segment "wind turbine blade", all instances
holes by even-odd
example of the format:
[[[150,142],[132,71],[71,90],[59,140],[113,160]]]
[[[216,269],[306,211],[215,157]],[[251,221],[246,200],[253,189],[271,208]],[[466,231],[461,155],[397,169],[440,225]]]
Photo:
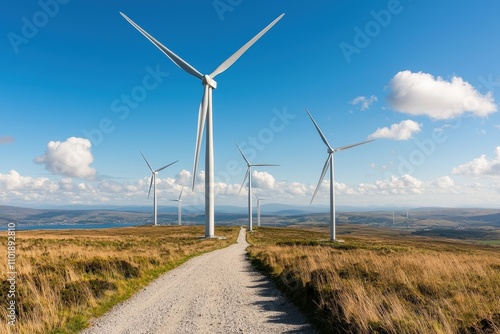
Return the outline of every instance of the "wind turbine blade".
[[[314,119],[310,113],[307,109],[306,107],[305,110],[308,114],[317,130],[326,146],[331,150],[333,150],[328,142],[326,138],[319,127]]]
[[[279,166],[281,165],[269,164],[251,164],[251,166]]]
[[[244,159],[246,161],[247,165],[251,165],[250,163],[245,156],[241,150],[238,145],[236,145],[240,153]]]
[[[204,85],[204,93],[200,104],[198,117],[198,121],[197,134],[195,151],[193,171],[193,181],[192,188],[194,191],[197,169],[198,163],[201,145],[204,127],[205,125],[206,117],[208,106],[208,96],[210,93],[210,89],[211,89],[208,85]]]
[[[314,193],[310,202],[311,205],[316,195],[323,180],[328,169],[330,161],[330,156],[334,153],[330,153],[325,163],[323,170],[316,188]]]
[[[203,75],[193,67],[173,52],[163,45],[152,36],[143,29],[124,14],[121,11],[120,14],[133,26],[162,51],[166,55],[178,66],[184,70],[188,73],[202,80]]]
[[[244,53],[259,39],[272,27],[284,16],[284,12],[259,33],[243,46],[214,70],[209,76],[213,79],[219,74],[223,72],[227,69]]]
[[[181,199],[181,197],[183,192],[184,186],[181,190],[178,200],[179,202]]]
[[[333,149],[335,150],[333,151],[338,151],[347,149],[357,146],[374,141],[374,139],[370,140],[369,140],[354,144],[341,147]]]
[[[148,198],[149,198],[151,190],[153,183],[154,175],[152,175],[150,183],[150,185],[148,193]]]
[[[244,178],[241,186],[239,192],[240,193],[244,185],[246,180],[248,177],[250,172],[250,168],[248,168]]]
[[[142,153],[143,152],[140,152],[141,154],[148,166],[152,173],[153,171],[154,173],[154,171],[149,163],[145,157]]]
[[[255,194],[257,193],[253,192],[254,195],[259,202],[260,198]]]
[[[165,166],[161,167],[161,168],[156,170],[156,172],[158,172],[174,164],[180,160],[178,160],[176,161],[171,163]]]

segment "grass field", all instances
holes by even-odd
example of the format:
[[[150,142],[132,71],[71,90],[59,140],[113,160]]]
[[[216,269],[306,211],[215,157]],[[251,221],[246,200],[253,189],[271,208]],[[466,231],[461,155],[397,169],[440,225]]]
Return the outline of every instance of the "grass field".
[[[355,227],[343,232],[345,243],[330,243],[326,231],[316,230],[281,228],[260,228],[247,236],[252,245],[249,249],[250,257],[256,266],[271,276],[277,283],[309,316],[312,321],[326,333],[500,333],[500,248],[446,239],[410,236],[409,234],[392,230],[378,230]]]
[[[7,311],[3,304],[0,310],[0,333],[32,334],[39,333],[74,333],[85,327],[91,318],[101,316],[114,305],[126,299],[163,273],[196,255],[232,244],[236,239],[240,227],[217,227],[217,235],[226,236],[227,240],[209,239],[199,239],[204,233],[203,226],[155,226],[90,230],[29,231],[16,233],[16,263],[17,277],[16,281],[17,321],[14,329],[7,325]],[[9,286],[6,271],[2,270],[0,274],[0,300],[5,301]],[[1,247],[0,252],[0,259],[7,259],[7,247]],[[0,239],[2,245],[6,245],[6,237],[4,234]]]

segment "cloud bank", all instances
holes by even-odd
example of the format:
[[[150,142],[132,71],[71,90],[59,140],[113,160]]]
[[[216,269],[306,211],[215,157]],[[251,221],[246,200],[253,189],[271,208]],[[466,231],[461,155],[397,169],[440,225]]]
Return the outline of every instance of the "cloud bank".
[[[121,205],[151,205],[152,201],[147,196],[149,185],[149,175],[136,180],[120,181],[103,179],[81,180],[69,177],[62,177],[56,180],[45,177],[38,178],[20,175],[18,171],[12,170],[5,174],[0,173],[0,201],[5,204],[22,205],[50,204],[54,205],[75,204],[98,205],[106,204]],[[450,203],[478,203],[482,205],[495,200],[500,192],[500,182],[493,184],[474,183],[470,185],[457,184],[450,176],[444,176],[426,181],[407,174],[399,176],[390,176],[367,183],[351,184],[336,182],[335,187],[339,205],[367,205],[376,203],[383,204],[396,201],[410,205],[446,205]],[[269,199],[272,203],[309,204],[316,185],[291,181],[277,181],[271,174],[263,172],[253,172],[255,182],[253,190],[260,196]],[[170,200],[177,199],[183,188],[183,201],[186,206],[202,206],[205,200],[203,184],[196,183],[195,190],[178,183],[183,178],[175,177],[157,178],[158,205],[173,205]],[[216,182],[214,186],[217,205],[227,204],[245,206],[247,193],[246,189],[240,192],[240,183]],[[329,204],[329,180],[324,180],[313,203],[325,205]],[[481,198],[478,194],[479,189],[489,195]],[[186,175],[188,171],[182,170],[178,175]]]
[[[486,155],[481,155],[480,157],[476,158],[471,161],[461,165],[452,169],[452,173],[457,175],[461,175],[479,177],[483,176],[496,177],[500,177],[500,146],[497,146],[495,150],[495,157],[491,159],[486,157]]]

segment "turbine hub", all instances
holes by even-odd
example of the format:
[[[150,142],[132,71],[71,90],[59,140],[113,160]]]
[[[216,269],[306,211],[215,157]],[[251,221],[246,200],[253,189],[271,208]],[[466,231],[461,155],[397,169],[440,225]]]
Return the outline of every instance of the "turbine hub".
[[[204,76],[202,80],[203,85],[208,85],[214,89],[218,88],[217,87],[217,82],[214,80],[208,75],[204,75]]]

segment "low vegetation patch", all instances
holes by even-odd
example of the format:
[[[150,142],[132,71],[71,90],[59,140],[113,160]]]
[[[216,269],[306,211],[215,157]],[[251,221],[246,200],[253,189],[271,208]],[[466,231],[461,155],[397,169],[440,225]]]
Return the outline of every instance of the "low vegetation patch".
[[[199,238],[204,234],[203,226],[157,226],[91,230],[33,231],[18,231],[16,235],[16,267],[17,271],[16,290],[17,320],[15,328],[10,328],[7,324],[7,314],[5,306],[0,308],[0,333],[32,334],[41,333],[75,333],[88,326],[90,319],[100,316],[116,304],[124,300],[162,274],[192,257],[202,253],[227,246],[235,242],[239,231],[239,227],[217,227],[217,235],[227,236],[225,240]],[[0,273],[0,300],[7,300],[6,294],[10,285],[3,269]],[[7,247],[0,247],[0,258],[7,259]],[[0,244],[5,245],[6,237],[2,236]]]
[[[342,243],[329,243],[327,233],[281,228],[260,228],[247,236],[252,245],[249,249],[249,256],[256,266],[271,276],[276,282],[309,316],[312,322],[325,333],[500,333],[500,249],[491,247],[441,240],[408,236],[400,237],[358,237],[351,235]]]

